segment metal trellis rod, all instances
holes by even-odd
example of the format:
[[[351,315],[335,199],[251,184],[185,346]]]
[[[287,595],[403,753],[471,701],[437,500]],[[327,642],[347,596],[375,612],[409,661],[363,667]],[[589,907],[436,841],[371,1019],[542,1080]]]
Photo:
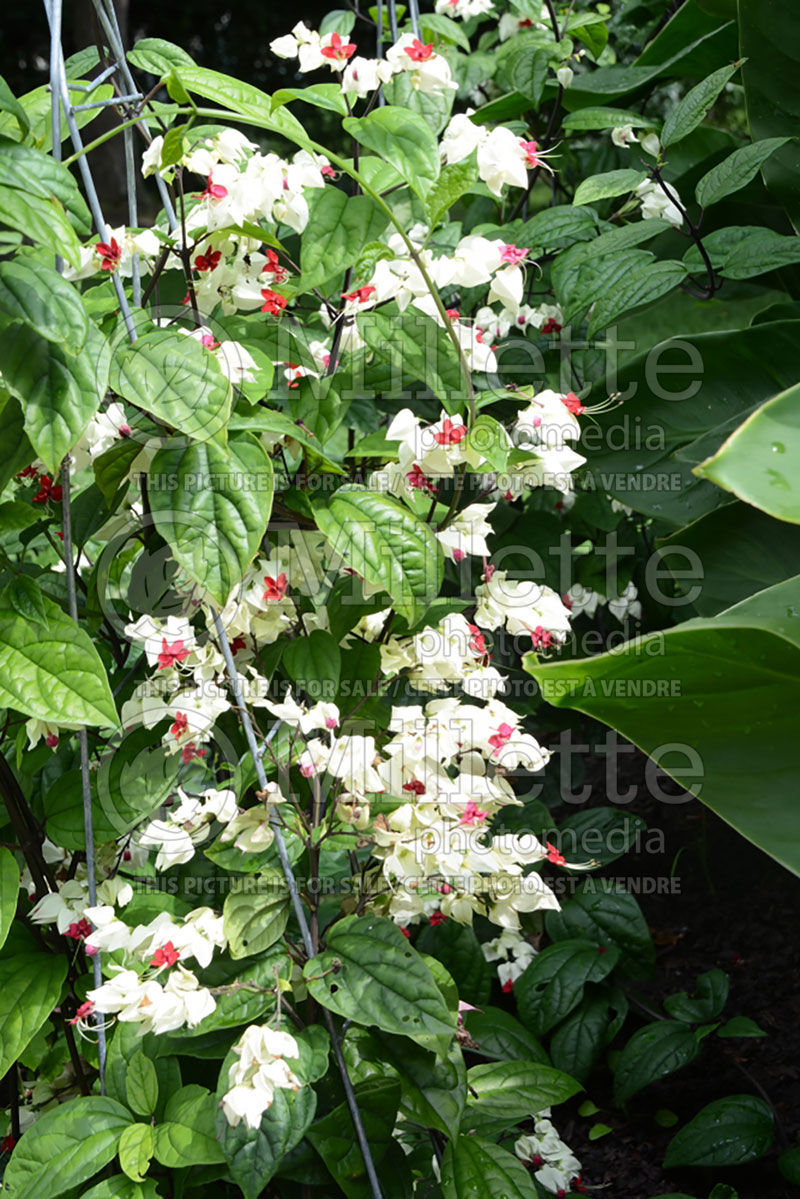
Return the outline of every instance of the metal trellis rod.
[[[142,99],[126,59],[113,0],[92,0],[115,61],[101,72],[93,82],[76,89],[90,93],[101,82],[118,73],[127,91],[108,100],[72,105],[61,43],[62,0],[43,0],[51,32],[50,74],[53,157],[61,159],[61,110],[62,106],[96,230],[103,239],[107,236],[107,226],[74,113],[112,105],[121,107]],[[382,1199],[382,1192],[332,1013],[322,1007],[356,1136],[363,1157],[373,1199]],[[235,701],[261,790],[267,787],[267,778],[226,632],[217,612],[212,615]],[[90,905],[96,905],[96,885],[90,773],[87,730],[84,726],[79,732],[87,875]],[[307,955],[313,958],[315,949],[276,812],[269,815],[284,875]],[[63,531],[70,616],[77,622],[78,614],[71,520],[69,459],[62,466]],[[132,128],[123,130],[125,154],[129,226],[137,226],[136,175],[132,136]],[[111,276],[130,342],[137,340],[132,311],[117,271]],[[156,182],[170,229],[177,229],[177,219],[164,179],[156,172]],[[105,1093],[106,1039],[102,1020],[97,1025],[99,1068],[101,1093]],[[137,258],[134,254],[132,289],[135,306],[142,302]],[[93,955],[94,987],[102,985],[101,954]],[[397,24],[394,0],[388,0],[393,38],[397,40]],[[412,24],[418,32],[418,5],[412,0]],[[379,11],[378,36],[380,53],[382,5]]]

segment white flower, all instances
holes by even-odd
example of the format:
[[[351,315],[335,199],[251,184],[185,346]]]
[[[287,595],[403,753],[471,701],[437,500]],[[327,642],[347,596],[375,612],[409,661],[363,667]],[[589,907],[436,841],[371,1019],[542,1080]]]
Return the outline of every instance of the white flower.
[[[565,65],[556,70],[556,77],[559,84],[565,89],[570,87],[574,78],[574,72],[569,66]]]
[[[662,218],[677,228],[683,224],[683,213],[680,207],[680,198],[677,192],[671,185],[648,179],[639,184],[635,191],[641,202],[641,211],[643,219]]]
[[[493,130],[478,148],[478,166],[480,178],[485,182],[492,193],[500,198],[504,184],[522,188],[526,188],[528,184],[528,163],[526,153],[519,137],[506,127],[500,126]]]
[[[640,140],[631,125],[617,126],[611,131],[611,139],[613,144],[621,148],[628,148]]]
[[[488,136],[488,130],[483,126],[472,121],[468,114],[457,114],[451,118],[442,136],[440,151],[443,160],[449,163],[458,163],[470,155]]]
[[[263,1113],[271,1107],[276,1089],[297,1090],[301,1084],[284,1059],[298,1059],[299,1047],[292,1035],[264,1026],[250,1025],[232,1050],[240,1059],[229,1067],[229,1090],[223,1097],[221,1106],[229,1124],[235,1128],[243,1119],[251,1130],[259,1127]]]

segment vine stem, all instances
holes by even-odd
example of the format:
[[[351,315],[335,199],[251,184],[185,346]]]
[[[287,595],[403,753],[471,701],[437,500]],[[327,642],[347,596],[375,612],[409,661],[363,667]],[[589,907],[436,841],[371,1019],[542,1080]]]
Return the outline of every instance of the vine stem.
[[[680,211],[687,224],[689,233],[697,248],[707,272],[707,282],[704,294],[697,296],[702,299],[711,299],[718,289],[712,263],[706,248],[703,243],[699,228],[691,219],[686,208],[668,188],[662,176],[660,168],[657,164],[650,166],[651,176],[665,195]]]

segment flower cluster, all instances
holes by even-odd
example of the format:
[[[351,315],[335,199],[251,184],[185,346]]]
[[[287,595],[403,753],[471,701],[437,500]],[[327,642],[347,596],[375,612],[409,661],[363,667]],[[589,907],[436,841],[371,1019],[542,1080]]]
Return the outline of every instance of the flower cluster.
[[[271,1107],[276,1089],[297,1091],[301,1083],[285,1059],[293,1060],[299,1057],[299,1049],[296,1041],[290,1034],[264,1026],[250,1025],[232,1050],[238,1059],[229,1068],[229,1089],[223,1097],[221,1105],[228,1123],[235,1128],[243,1119],[248,1128],[255,1129],[259,1127],[263,1113]]]

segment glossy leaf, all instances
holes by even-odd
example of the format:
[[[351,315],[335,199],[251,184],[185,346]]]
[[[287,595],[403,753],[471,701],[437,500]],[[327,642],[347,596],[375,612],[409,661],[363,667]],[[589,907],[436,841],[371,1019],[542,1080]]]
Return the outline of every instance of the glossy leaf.
[[[431,529],[395,500],[361,486],[348,485],[338,489],[327,501],[314,509],[317,524],[328,540],[333,551],[341,556],[356,573],[389,593],[399,614],[405,616],[411,627],[423,614],[425,609],[438,593],[443,571],[442,553]]]
[[[49,598],[42,596],[48,631],[43,631],[41,624],[28,621],[6,605],[0,595],[0,705],[15,708],[29,716],[55,724],[71,723],[115,727],[118,720],[106,673],[96,649],[86,631],[79,627]]]
[[[128,1106],[140,1116],[149,1116],[155,1113],[158,1104],[159,1094],[158,1079],[155,1064],[140,1050],[133,1054],[128,1063],[125,1080],[126,1094]]]
[[[243,880],[239,886],[235,885],[226,898],[223,909],[223,927],[232,958],[238,959],[262,953],[281,938],[289,919],[289,897],[283,874],[265,874],[260,876]]]
[[[58,472],[63,458],[77,443],[98,409],[105,392],[109,365],[107,344],[98,329],[92,325],[86,344],[78,355],[70,353],[25,325],[15,324],[6,329],[0,338],[0,364],[5,384],[24,404],[25,430],[32,446],[47,468],[51,476]]]
[[[478,1196],[492,1195],[506,1199],[536,1199],[537,1192],[531,1175],[521,1161],[506,1149],[471,1135],[461,1135],[456,1142],[449,1142],[445,1150],[441,1170],[443,1199],[474,1199]]]
[[[53,269],[34,260],[17,259],[0,262],[0,309],[13,319],[23,321],[42,337],[55,343],[60,343],[68,353],[78,354],[85,342],[89,331],[89,322],[79,294],[75,288]]]
[[[183,336],[175,330],[163,330],[142,335],[131,345],[126,343],[115,347],[111,385],[119,394],[186,436],[201,441],[213,440],[224,444],[231,401],[231,386],[214,355],[194,338]]]
[[[800,523],[800,482],[796,471],[787,467],[786,463],[796,461],[800,448],[800,384],[777,395],[752,414],[729,436],[716,453],[696,468],[697,474],[736,494],[739,498],[782,520]]]
[[[124,1172],[132,1181],[139,1183],[143,1181],[153,1156],[155,1140],[153,1127],[147,1124],[138,1123],[127,1126],[122,1132],[118,1149],[120,1164]]]
[[[573,200],[573,205],[583,205],[627,194],[635,190],[637,186],[647,178],[646,172],[625,168],[596,175],[582,181],[576,190]]]
[[[700,1045],[693,1032],[682,1022],[664,1020],[647,1025],[633,1035],[622,1050],[617,1063],[614,1085],[615,1102],[625,1104],[644,1087],[685,1067],[698,1055]]]
[[[67,963],[65,958],[42,954],[20,953],[0,960],[0,1069],[4,1075],[9,1068],[20,1056],[59,1002],[63,983],[66,976]]]
[[[361,118],[346,118],[342,123],[344,130],[365,147],[389,162],[403,177],[417,196],[424,201],[439,174],[439,152],[436,137],[424,118],[409,110],[393,106],[386,106],[372,111],[368,116]]]
[[[665,1168],[686,1167],[724,1167],[744,1164],[762,1157],[771,1147],[774,1137],[774,1127],[771,1109],[761,1098],[746,1094],[729,1096],[711,1103],[705,1107],[675,1135],[667,1150],[664,1161]]]
[[[393,922],[384,918],[348,916],[332,926],[326,937],[326,948],[306,964],[304,977],[310,993],[322,1004],[338,1014],[359,1024],[374,1025],[386,1032],[409,1036],[413,1039],[451,1036],[456,1022],[449,1011],[428,967]]]
[[[699,181],[695,190],[697,202],[704,207],[708,207],[750,183],[756,176],[768,159],[790,140],[787,136],[777,138],[767,138],[735,151],[705,174]]]
[[[309,191],[309,223],[301,244],[301,285],[305,291],[321,286],[353,264],[365,246],[380,237],[387,224],[387,218],[369,196],[349,196],[341,189],[333,187]]]
[[[242,434],[229,444],[227,451],[211,442],[194,442],[161,450],[154,457],[150,467],[148,493],[156,528],[169,545],[178,564],[222,607],[258,551],[266,530],[272,506],[273,475],[271,461],[261,444],[252,435]]]
[[[212,1163],[224,1160],[223,1154],[216,1137],[215,1120],[217,1104],[214,1096],[206,1088],[196,1084],[191,1084],[182,1088],[169,1098],[165,1111],[165,1121],[156,1127],[155,1133],[154,1156],[160,1164],[174,1169],[205,1163]]]
[[[19,867],[12,853],[7,848],[0,848],[0,949],[3,946],[16,913],[20,884],[20,872]]]
[[[467,1077],[470,1094],[469,1105],[477,1114],[506,1119],[512,1123],[566,1101],[582,1089],[581,1084],[562,1071],[539,1063],[501,1061],[472,1067]]]
[[[115,1156],[121,1133],[132,1124],[132,1116],[122,1105],[107,1097],[90,1096],[74,1099],[44,1113],[20,1140],[5,1170],[4,1185],[16,1199],[52,1199],[73,1187],[77,1187],[102,1169]]]
[[[717,70],[690,90],[666,117],[661,134],[661,144],[667,147],[683,139],[701,123],[727,83],[739,68],[740,62]]]
[[[600,982],[610,973],[619,958],[619,951],[611,947],[602,953],[600,947],[586,940],[573,939],[555,943],[538,954],[515,984],[514,991],[520,1018],[538,1037],[550,1030],[580,1002],[586,982]]]
[[[359,329],[367,344],[379,358],[390,363],[393,371],[391,387],[402,386],[406,380],[424,382],[451,414],[463,410],[466,400],[466,382],[462,363],[446,330],[419,310],[411,308],[401,315],[390,316],[382,312],[370,312],[359,320]]]

